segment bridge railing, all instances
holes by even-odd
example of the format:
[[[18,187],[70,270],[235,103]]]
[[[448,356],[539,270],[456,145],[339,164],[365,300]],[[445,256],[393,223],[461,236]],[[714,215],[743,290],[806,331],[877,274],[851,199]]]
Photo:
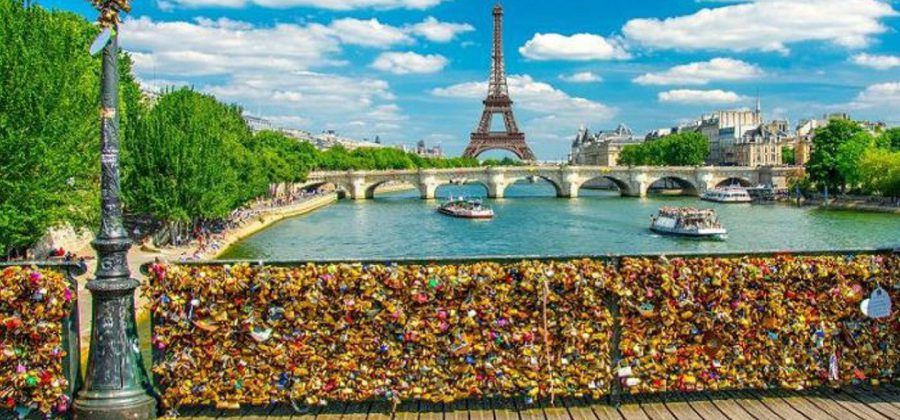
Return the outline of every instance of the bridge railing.
[[[68,414],[75,393],[81,386],[80,332],[76,277],[85,273],[84,267],[74,262],[0,262],[0,355],[0,417],[10,414],[20,417],[41,413],[46,416],[54,414],[64,416]]]
[[[165,409],[176,409],[182,405],[215,405],[221,408],[289,401],[297,405],[378,399],[446,402],[485,395],[524,398],[575,396],[609,397],[615,403],[623,392],[630,393],[785,387],[795,389],[893,379],[900,363],[897,310],[885,319],[869,319],[859,310],[861,300],[877,289],[896,300],[900,293],[900,256],[892,250],[855,250],[788,254],[775,252],[750,254],[509,257],[375,261],[258,262],[232,261],[145,266],[149,274],[144,290],[151,303],[155,377]]]

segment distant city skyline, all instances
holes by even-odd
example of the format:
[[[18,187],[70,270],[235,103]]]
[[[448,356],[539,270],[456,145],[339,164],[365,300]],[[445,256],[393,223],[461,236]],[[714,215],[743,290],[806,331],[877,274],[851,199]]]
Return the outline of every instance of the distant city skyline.
[[[566,154],[579,126],[584,123],[596,131],[611,129],[624,122],[638,134],[674,125],[720,109],[752,108],[761,96],[765,119],[788,118],[792,124],[828,113],[847,112],[857,118],[900,125],[900,16],[896,2],[881,0],[657,0],[641,2],[573,1],[564,3],[528,0],[502,2],[506,10],[505,49],[511,94],[522,128],[539,159],[555,159]],[[381,138],[384,143],[440,143],[448,156],[461,153],[480,115],[487,82],[490,54],[492,1],[444,0],[158,0],[135,3],[122,28],[122,46],[134,56],[136,74],[146,89],[188,84],[282,126],[317,132],[330,129],[354,138]],[[92,20],[95,16],[88,1],[45,0],[42,6],[76,11]]]

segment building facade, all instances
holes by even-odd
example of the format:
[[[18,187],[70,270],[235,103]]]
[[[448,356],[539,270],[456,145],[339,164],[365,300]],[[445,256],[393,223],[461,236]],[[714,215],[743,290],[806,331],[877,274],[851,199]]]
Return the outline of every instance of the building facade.
[[[569,160],[571,164],[585,166],[618,166],[618,158],[624,146],[642,143],[642,139],[635,137],[631,129],[621,123],[615,130],[598,132],[593,135],[584,125],[580,128],[573,143]]]
[[[708,139],[710,152],[707,160],[707,164],[722,166],[737,165],[737,153],[735,147],[747,132],[758,128],[763,124],[760,106],[758,101],[756,110],[727,110],[717,111],[701,118],[698,131]]]

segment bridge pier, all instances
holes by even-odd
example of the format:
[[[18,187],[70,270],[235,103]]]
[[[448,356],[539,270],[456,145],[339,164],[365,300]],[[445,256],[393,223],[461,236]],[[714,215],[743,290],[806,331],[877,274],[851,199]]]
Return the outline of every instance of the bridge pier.
[[[420,193],[420,197],[425,200],[434,200],[436,197],[436,191],[439,185],[435,184],[421,184],[417,187]]]
[[[367,197],[367,189],[365,184],[365,180],[363,177],[355,176],[351,179],[349,195],[352,200],[364,200],[372,197]]]
[[[580,186],[580,184],[574,183],[569,181],[565,181],[560,186],[558,192],[557,197],[562,198],[577,198]]]
[[[507,186],[506,184],[496,183],[491,182],[488,186],[488,198],[495,199],[500,199],[504,198],[505,190]]]

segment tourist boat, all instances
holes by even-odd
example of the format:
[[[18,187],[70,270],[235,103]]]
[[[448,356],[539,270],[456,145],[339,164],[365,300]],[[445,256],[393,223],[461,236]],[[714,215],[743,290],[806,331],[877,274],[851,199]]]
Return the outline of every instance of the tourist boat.
[[[664,207],[659,210],[657,215],[651,217],[650,230],[661,234],[701,238],[707,238],[723,240],[727,238],[727,231],[721,224],[714,210],[710,209],[698,209],[682,207],[678,208],[672,207]]]
[[[745,188],[734,186],[729,186],[731,187],[717,188],[704,192],[701,196],[702,200],[721,203],[749,203],[753,201]]]
[[[775,189],[768,186],[761,185],[751,188],[747,188],[746,191],[753,201],[754,204],[774,204],[776,201],[776,196]]]
[[[489,207],[484,206],[480,200],[470,200],[462,198],[454,199],[451,197],[449,200],[438,207],[437,211],[442,214],[454,217],[473,219],[489,219],[494,217],[494,211]]]

